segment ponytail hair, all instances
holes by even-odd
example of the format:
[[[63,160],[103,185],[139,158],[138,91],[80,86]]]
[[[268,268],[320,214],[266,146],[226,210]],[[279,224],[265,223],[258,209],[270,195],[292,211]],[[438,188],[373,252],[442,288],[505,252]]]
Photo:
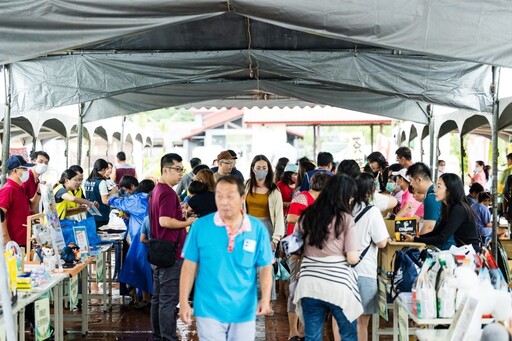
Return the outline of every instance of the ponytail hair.
[[[66,180],[70,180],[74,178],[74,177],[78,175],[76,172],[70,169],[67,169],[62,173],[59,182],[58,180],[58,184],[55,185],[54,188],[60,184],[64,186]]]
[[[98,159],[94,164],[93,168],[88,178],[87,177],[87,181],[93,181],[98,178],[103,179],[104,179],[104,175],[99,174],[100,171],[108,168],[108,162],[103,159]]]

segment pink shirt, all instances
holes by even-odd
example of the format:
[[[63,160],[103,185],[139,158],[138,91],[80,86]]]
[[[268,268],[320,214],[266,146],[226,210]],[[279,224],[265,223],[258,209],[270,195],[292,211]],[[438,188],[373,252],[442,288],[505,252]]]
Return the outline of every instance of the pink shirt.
[[[474,176],[472,178],[472,183],[477,183],[481,184],[484,188],[485,190],[487,181],[486,182],[485,172],[481,171],[474,174]]]
[[[414,199],[413,195],[409,192],[408,187],[404,192],[402,196],[402,203],[399,209],[403,209],[409,201],[412,205],[412,209],[403,216],[408,217],[414,216],[413,215],[417,212],[420,205],[422,206],[421,217],[423,217],[423,207],[422,203]]]
[[[329,238],[325,241],[322,249],[308,245],[307,241],[305,241],[304,248],[304,255],[311,257],[345,256],[348,251],[357,251],[360,249],[360,245],[355,227],[354,219],[351,214],[344,213],[344,226],[341,234],[336,239],[334,225],[332,222],[329,226]],[[298,229],[302,229],[300,225]]]

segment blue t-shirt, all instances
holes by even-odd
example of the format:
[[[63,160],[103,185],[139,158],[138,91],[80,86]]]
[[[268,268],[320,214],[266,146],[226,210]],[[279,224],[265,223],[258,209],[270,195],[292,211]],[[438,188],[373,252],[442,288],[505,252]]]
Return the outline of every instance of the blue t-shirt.
[[[424,220],[432,220],[437,222],[439,220],[441,213],[442,201],[436,201],[436,197],[434,191],[434,185],[431,185],[428,190],[423,202],[424,206]]]
[[[305,175],[300,187],[300,191],[309,191],[310,187],[310,182],[313,175],[319,172],[327,173],[328,174],[332,176],[334,174],[333,173],[327,170],[323,169],[316,169],[314,170],[308,171]]]
[[[141,233],[145,234],[148,239],[150,239],[150,229],[149,216],[146,216],[143,221],[141,227]]]
[[[250,230],[235,236],[233,252],[228,252],[228,236],[226,227],[216,225],[214,219],[217,213],[213,213],[195,221],[189,231],[183,250],[183,255],[185,259],[198,264],[198,273],[195,281],[194,302],[194,315],[201,317],[212,318],[223,323],[237,323],[253,321],[256,319],[257,300],[257,272],[258,268],[270,265],[273,257],[269,241],[270,237],[266,228],[260,220],[245,214],[244,225],[249,224]]]
[[[492,232],[492,227],[485,226],[491,221],[491,216],[489,208],[480,203],[475,204],[471,205],[471,208],[475,214],[476,219],[475,220],[479,233],[482,239],[490,236]]]

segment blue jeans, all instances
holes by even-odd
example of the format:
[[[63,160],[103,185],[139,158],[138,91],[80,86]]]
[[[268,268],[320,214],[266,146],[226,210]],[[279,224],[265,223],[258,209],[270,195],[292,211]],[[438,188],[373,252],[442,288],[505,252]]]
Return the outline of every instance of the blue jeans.
[[[153,331],[153,336],[155,341],[177,341],[176,330],[176,322],[175,309],[179,301],[179,288],[180,274],[183,260],[176,260],[175,264],[169,268],[164,268],[151,265],[154,271],[153,276],[153,295],[151,301],[151,319]]]
[[[305,337],[306,341],[321,341],[323,336],[323,327],[326,315],[329,310],[331,310],[333,317],[337,321],[339,328],[339,333],[343,341],[357,341],[357,320],[351,323],[347,319],[343,311],[343,309],[330,303],[325,302],[321,300],[307,297],[301,298],[301,304],[304,321],[305,333]]]

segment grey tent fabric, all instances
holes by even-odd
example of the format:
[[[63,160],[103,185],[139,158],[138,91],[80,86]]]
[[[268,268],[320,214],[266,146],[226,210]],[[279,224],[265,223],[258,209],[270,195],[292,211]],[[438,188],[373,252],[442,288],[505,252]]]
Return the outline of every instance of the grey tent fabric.
[[[512,67],[512,47],[509,36],[512,31],[512,7],[507,1],[457,0],[397,0],[383,1],[365,0],[345,2],[326,0],[311,1],[301,0],[199,0],[189,1],[167,0],[131,0],[127,6],[126,1],[80,0],[55,1],[51,0],[20,0],[0,2],[0,64],[11,63],[61,51],[77,49],[107,41],[111,39],[159,29],[167,26],[205,19],[231,12],[264,22],[317,35],[368,45],[499,66]],[[223,32],[218,39],[229,39],[229,32]]]
[[[338,90],[364,89],[369,92],[449,106],[486,112],[491,111],[492,102],[488,92],[491,80],[490,67],[466,62],[450,61],[407,55],[396,55],[368,52],[324,51],[276,51],[247,50],[235,51],[182,52],[178,53],[91,54],[48,57],[12,64],[13,92],[12,114],[15,116],[27,111],[38,110],[91,101],[127,92],[136,92],[143,89],[175,84],[206,82],[220,79],[241,81],[256,78],[260,80],[292,80],[298,83],[314,82],[315,86],[320,85],[325,94],[315,91],[302,94],[300,98],[315,102],[335,103]],[[192,102],[211,99],[210,95],[197,91],[186,96],[197,96]],[[310,97],[311,92],[319,95],[322,99]],[[410,117],[394,114],[396,118],[404,119]],[[285,85],[286,93],[294,93]],[[328,92],[329,86],[337,91]]]
[[[252,95],[256,96],[261,93],[270,93],[286,97],[297,98],[315,104],[326,104],[352,110],[357,110],[369,113],[398,119],[405,118],[415,122],[426,123],[428,120],[424,110],[427,104],[401,98],[373,93],[362,90],[353,90],[339,89],[315,83],[300,84],[290,81],[253,80],[239,81],[224,81],[170,85],[117,95],[91,102],[86,105],[84,121],[88,122],[116,115],[126,115],[142,111],[148,111],[164,107],[177,106],[198,107],[198,102],[219,98],[231,98],[240,107],[252,107],[257,102],[251,99]],[[236,96],[242,96],[243,100],[237,100]]]

